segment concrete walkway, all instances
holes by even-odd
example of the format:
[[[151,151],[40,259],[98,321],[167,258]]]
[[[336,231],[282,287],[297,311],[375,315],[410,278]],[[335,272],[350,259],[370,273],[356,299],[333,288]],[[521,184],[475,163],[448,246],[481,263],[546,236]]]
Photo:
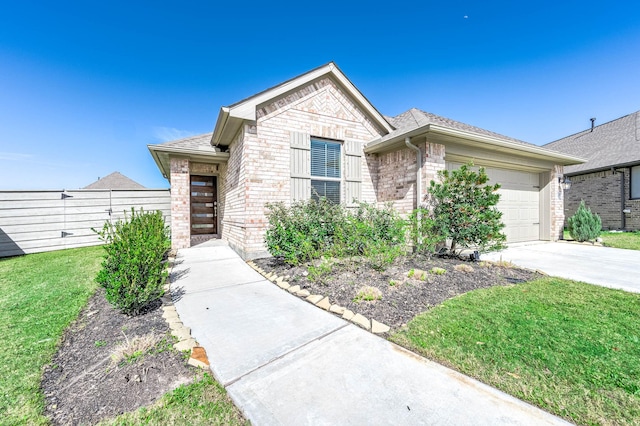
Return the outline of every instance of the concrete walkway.
[[[550,275],[633,292],[640,293],[640,251],[562,242],[554,243],[544,242],[530,244],[523,243],[512,245],[504,251],[481,255],[481,260],[489,260],[496,261],[501,259],[529,269],[540,270]]]
[[[522,425],[569,424],[560,419],[477,381],[420,357],[308,303],[270,283],[246,264],[226,245],[214,242],[179,251],[171,277],[171,289],[177,310],[184,324],[192,329],[192,335],[206,349],[214,375],[247,418],[255,425],[334,425],[338,424],[413,425]]]

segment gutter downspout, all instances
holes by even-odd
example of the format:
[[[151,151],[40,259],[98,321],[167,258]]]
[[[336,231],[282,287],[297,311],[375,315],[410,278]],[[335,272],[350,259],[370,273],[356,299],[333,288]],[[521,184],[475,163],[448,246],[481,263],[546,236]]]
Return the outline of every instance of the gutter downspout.
[[[421,196],[422,190],[421,190],[422,160],[422,154],[420,148],[414,145],[410,141],[410,137],[405,137],[405,145],[410,149],[416,152],[417,163],[416,166],[416,186],[415,184],[416,192],[416,209],[420,208],[421,204]],[[416,217],[417,221],[417,226],[418,230],[421,228],[421,213],[420,215],[419,209]],[[422,242],[422,237],[418,231],[417,237],[418,241],[417,242],[420,246]]]

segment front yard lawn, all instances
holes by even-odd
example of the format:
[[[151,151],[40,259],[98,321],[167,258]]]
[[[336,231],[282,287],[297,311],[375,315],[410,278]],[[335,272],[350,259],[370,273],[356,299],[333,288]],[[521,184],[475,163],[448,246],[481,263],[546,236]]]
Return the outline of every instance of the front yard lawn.
[[[610,247],[616,248],[636,250],[640,250],[640,232],[604,232],[600,235],[603,240],[603,245]]]
[[[550,277],[516,285],[476,290],[448,300],[413,319],[390,339],[428,357],[578,424],[636,424],[640,416],[640,301],[640,295]]]
[[[97,338],[107,329],[119,335],[133,337],[134,329],[113,325],[119,323],[114,315],[97,327],[91,321],[104,315],[103,306],[109,307],[102,294],[92,295],[96,289],[95,277],[99,269],[103,253],[102,246],[35,254],[0,260],[0,332],[4,341],[0,348],[0,424],[48,424],[51,420],[44,416],[45,400],[42,390],[50,382],[42,381],[42,375],[60,370],[63,366],[49,363],[66,351],[56,351],[66,329],[73,337],[64,341],[73,349],[64,369],[66,375],[73,371],[70,367],[75,359],[97,351],[104,352],[96,361],[111,353],[117,342]],[[201,380],[180,387],[168,393],[152,406],[114,419],[105,419],[106,424],[242,424],[246,423],[221,386],[206,374]],[[144,355],[132,364],[128,363],[123,367],[96,362],[97,367],[87,377],[115,376],[117,371],[138,366],[142,370],[161,371],[164,375],[162,383],[171,383],[176,377],[169,377],[175,359],[168,365],[152,365],[153,360],[169,353],[165,351],[157,355]],[[63,383],[78,381],[80,385],[66,388],[64,393],[59,392],[47,397],[47,409],[51,409],[49,397],[54,396],[67,407],[77,407],[94,395],[95,389],[84,385],[79,373]],[[98,383],[105,392],[115,395],[125,395],[125,400],[131,400],[143,393],[130,386],[107,387],[113,380],[103,380]],[[96,408],[113,407],[113,399],[96,401]],[[155,321],[149,313],[134,318],[136,323]],[[66,405],[62,396],[69,397],[74,392],[83,396]],[[89,334],[89,346],[80,337],[80,331]],[[96,302],[97,298],[103,302],[86,305],[88,300]],[[182,354],[176,353],[174,357],[183,360]],[[86,423],[81,419],[74,418],[74,422]],[[155,316],[160,318],[161,312],[157,311]],[[94,367],[88,362],[87,370]],[[76,318],[80,320],[69,327]]]
[[[78,314],[96,288],[94,279],[100,266],[102,247],[91,247],[36,254],[0,260],[0,331],[3,341],[0,352],[0,418],[11,424],[46,424],[46,420],[42,415],[43,397],[39,389],[42,366],[49,362],[64,330]]]
[[[640,232],[619,232],[603,231],[600,236],[602,239],[603,246],[622,249],[640,250]],[[565,230],[563,234],[563,239],[569,241],[574,241],[568,231]]]

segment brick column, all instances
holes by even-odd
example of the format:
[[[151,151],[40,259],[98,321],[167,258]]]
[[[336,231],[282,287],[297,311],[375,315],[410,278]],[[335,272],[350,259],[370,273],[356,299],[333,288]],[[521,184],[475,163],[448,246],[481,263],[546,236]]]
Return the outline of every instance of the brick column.
[[[190,247],[190,184],[189,163],[189,159],[171,157],[170,169],[171,195],[171,227],[172,249],[178,249]]]
[[[551,210],[550,219],[550,224],[551,228],[550,237],[553,242],[563,238],[564,222],[564,191],[559,182],[559,178],[563,176],[563,166],[559,165],[555,165],[551,173],[550,192],[550,198],[551,196],[550,205]]]
[[[422,178],[422,193],[420,196],[421,205],[425,206],[425,199],[432,180],[439,181],[438,172],[446,168],[444,157],[445,157],[445,146],[440,144],[432,143],[427,143],[420,147],[423,153]]]

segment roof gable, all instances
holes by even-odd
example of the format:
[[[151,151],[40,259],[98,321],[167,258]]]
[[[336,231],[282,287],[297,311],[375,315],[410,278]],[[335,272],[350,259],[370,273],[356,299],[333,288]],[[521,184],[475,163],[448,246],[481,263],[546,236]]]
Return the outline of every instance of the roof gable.
[[[245,120],[256,121],[256,108],[286,94],[296,90],[316,80],[326,77],[332,78],[356,103],[384,133],[393,132],[393,127],[385,118],[366,98],[333,62],[331,62],[243,100],[229,106],[221,108],[211,140],[212,145],[222,144],[226,145],[237,132]]]
[[[129,178],[116,171],[104,177],[99,179],[91,184],[84,187],[83,189],[144,189],[145,187]]]
[[[564,172],[574,174],[578,172],[583,172],[607,169],[611,167],[636,163],[640,163],[640,111],[633,113],[594,127],[593,130],[589,129],[544,145],[544,147],[572,155],[578,155],[588,160],[585,163],[566,167]]]

